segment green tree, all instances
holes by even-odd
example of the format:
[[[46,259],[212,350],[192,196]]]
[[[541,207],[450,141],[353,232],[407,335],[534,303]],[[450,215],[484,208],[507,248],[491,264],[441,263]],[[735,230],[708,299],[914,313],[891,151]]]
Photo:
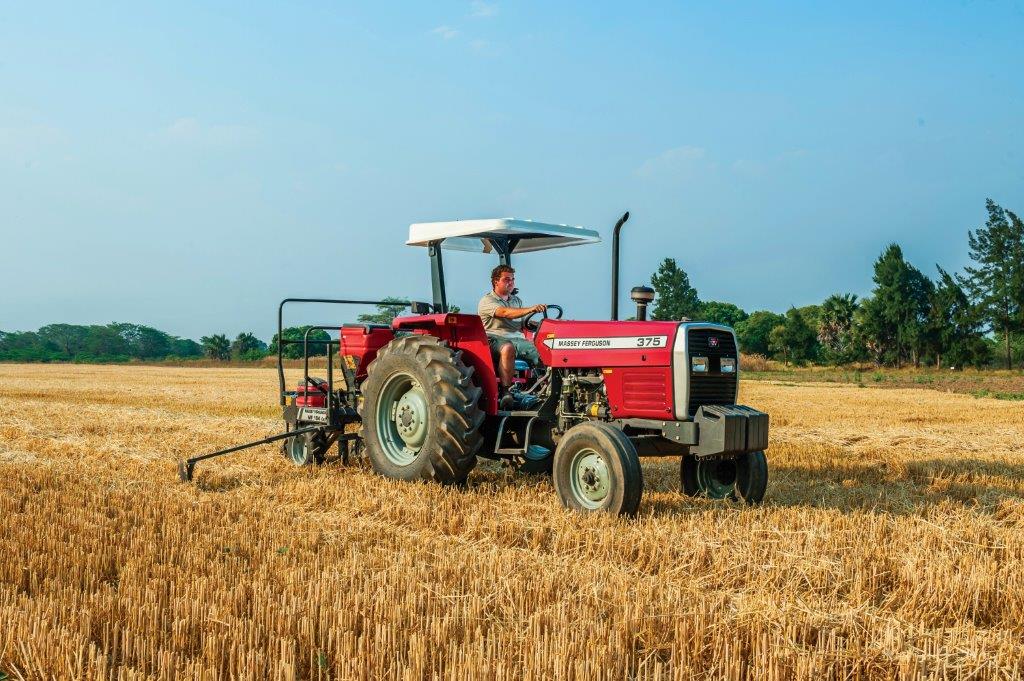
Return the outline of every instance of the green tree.
[[[67,324],[50,324],[40,328],[37,333],[42,340],[51,342],[59,348],[65,359],[71,359],[76,355],[84,350],[89,333],[89,327]]]
[[[176,357],[183,358],[200,357],[204,354],[202,346],[194,340],[188,339],[184,339],[172,336],[170,346],[170,355]]]
[[[106,325],[89,325],[51,324],[40,328],[38,332],[14,333],[5,333],[0,341],[0,359],[27,361],[74,361],[117,362],[126,361],[132,358],[147,359],[162,359],[171,355],[179,357],[193,357],[202,355],[202,349],[195,341],[174,337],[151,327],[129,323],[113,323]]]
[[[98,325],[90,326],[85,345],[86,353],[94,359],[110,358],[108,359],[121,358],[127,359],[130,351],[128,343],[114,324],[102,326]]]
[[[231,344],[230,352],[233,359],[240,360],[247,360],[251,361],[260,359],[266,355],[267,345],[256,337],[253,333],[244,332],[239,334]]]
[[[57,346],[42,339],[34,332],[0,332],[0,359],[12,361],[33,362],[46,362],[60,359],[61,351]]]
[[[382,299],[386,303],[393,303],[391,304],[377,305],[377,311],[374,313],[366,313],[358,315],[357,321],[361,323],[380,324],[390,326],[395,317],[401,314],[408,306],[410,301],[400,298],[389,296]]]
[[[295,343],[285,343],[283,347],[283,357],[291,359],[301,359],[303,355],[303,346],[302,342],[305,332],[311,327],[305,326],[289,327],[283,330],[283,338],[287,341],[299,341]],[[323,356],[327,354],[327,344],[310,342],[308,346],[309,356]],[[323,341],[331,340],[329,335],[324,329],[316,329],[309,332],[308,341],[318,340]],[[278,337],[275,333],[269,348],[270,354],[276,354],[278,350]]]
[[[866,345],[872,352],[878,362],[895,364],[899,368],[905,358],[910,358],[915,364],[919,363],[922,348],[926,345],[925,331],[929,307],[929,299],[933,286],[930,280],[905,260],[901,248],[894,243],[889,245],[875,263],[873,280],[875,284],[872,298],[862,304],[861,329]]]
[[[200,339],[205,355],[209,358],[217,360],[226,360],[231,358],[231,346],[230,342],[226,336],[222,334],[215,334],[210,336],[204,336]]]
[[[158,359],[163,358],[170,354],[171,340],[168,334],[148,326],[131,323],[116,323],[111,325],[122,337],[126,342],[129,356],[140,359]]]
[[[727,325],[734,328],[740,323],[748,318],[747,313],[737,306],[730,303],[714,301],[703,302],[699,316],[702,321],[714,322]]]
[[[695,318],[700,316],[701,306],[697,291],[690,283],[687,273],[679,268],[675,260],[671,258],[665,258],[651,278],[652,286],[656,292],[655,306],[652,312],[652,319],[659,320],[680,320],[684,318]]]
[[[820,307],[817,325],[817,336],[821,349],[822,360],[834,364],[841,364],[857,360],[860,351],[855,326],[855,318],[858,307],[856,294],[833,294],[826,299]]]
[[[789,365],[790,355],[786,337],[786,329],[785,322],[784,322],[773,327],[769,333],[768,342],[768,347],[771,354],[776,358],[782,358],[787,366]]]
[[[885,320],[881,310],[881,304],[873,297],[862,299],[859,307],[856,311],[854,324],[859,343],[870,360],[877,365],[886,364],[888,354],[895,345],[895,335]]]
[[[804,320],[815,332],[819,324],[821,312],[821,306],[819,305],[813,304],[797,308]]]
[[[775,327],[784,325],[785,317],[776,313],[762,310],[752,313],[744,320],[736,324],[735,328],[740,346],[744,352],[760,354],[767,356],[772,352],[770,345],[770,334]]]
[[[798,364],[814,359],[817,353],[817,339],[815,330],[808,324],[803,313],[795,307],[791,307],[787,312],[781,334],[777,334],[775,338],[776,349],[781,344],[785,360]]]
[[[958,369],[968,365],[979,367],[985,364],[989,357],[989,347],[983,336],[984,323],[976,306],[972,304],[968,296],[956,279],[938,266],[939,276],[931,296],[928,323],[928,335],[931,352],[937,367],[941,368],[943,362]]]
[[[908,304],[907,315],[904,319],[904,324],[902,336],[906,341],[906,348],[915,367],[919,366],[924,353],[931,342],[928,321],[930,306],[930,301],[934,293],[935,285],[927,276],[913,266],[909,266],[908,287]]]
[[[986,225],[968,233],[969,255],[977,266],[965,268],[965,275],[959,279],[973,300],[983,312],[984,317],[992,331],[1003,336],[1006,368],[1012,368],[1012,354],[1011,337],[1013,333],[1024,330],[1024,223],[1014,214],[988,199],[986,203],[988,217]]]

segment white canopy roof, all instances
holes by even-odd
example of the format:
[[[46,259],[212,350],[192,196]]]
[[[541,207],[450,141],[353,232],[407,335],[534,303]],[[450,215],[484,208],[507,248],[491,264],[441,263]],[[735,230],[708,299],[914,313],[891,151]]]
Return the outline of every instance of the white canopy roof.
[[[417,223],[410,225],[407,245],[428,246],[431,241],[443,240],[442,248],[456,250],[485,253],[490,253],[493,249],[488,239],[492,237],[520,238],[511,252],[519,253],[594,243],[599,243],[601,239],[597,231],[581,227],[537,222],[530,220],[511,218],[496,218],[426,223]]]

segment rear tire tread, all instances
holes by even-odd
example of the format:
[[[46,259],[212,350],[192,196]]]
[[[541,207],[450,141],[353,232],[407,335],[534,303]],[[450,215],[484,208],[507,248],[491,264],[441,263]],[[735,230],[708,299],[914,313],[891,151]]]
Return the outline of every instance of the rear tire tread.
[[[435,337],[427,335],[413,335],[397,338],[380,350],[368,369],[368,375],[362,386],[363,399],[359,406],[367,452],[376,471],[388,477],[416,478],[446,484],[462,484],[476,463],[476,454],[482,443],[480,428],[485,416],[477,404],[481,390],[471,383],[472,369],[462,363],[461,352],[453,352]],[[408,469],[408,475],[403,475],[388,463],[377,442],[372,421],[376,416],[377,398],[384,382],[393,372],[388,370],[392,365],[395,371],[404,371],[418,377],[431,408],[432,431],[413,463],[402,467]]]

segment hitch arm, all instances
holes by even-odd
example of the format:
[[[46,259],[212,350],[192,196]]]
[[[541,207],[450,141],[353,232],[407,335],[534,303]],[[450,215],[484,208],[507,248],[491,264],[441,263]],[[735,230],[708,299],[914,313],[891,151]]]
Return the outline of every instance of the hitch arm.
[[[221,456],[245,449],[285,439],[294,436],[323,429],[323,426],[309,426],[265,438],[260,440],[231,447],[180,461],[178,466],[179,478],[183,483],[192,481],[195,465],[200,461]]]

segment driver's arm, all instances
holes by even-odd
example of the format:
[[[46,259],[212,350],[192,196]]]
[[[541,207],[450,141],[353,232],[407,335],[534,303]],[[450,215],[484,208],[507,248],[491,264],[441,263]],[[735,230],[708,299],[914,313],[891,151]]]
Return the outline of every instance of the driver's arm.
[[[501,318],[514,319],[525,317],[535,312],[542,312],[546,309],[546,305],[539,304],[529,307],[520,308],[510,307],[497,307],[494,311],[493,316]]]

